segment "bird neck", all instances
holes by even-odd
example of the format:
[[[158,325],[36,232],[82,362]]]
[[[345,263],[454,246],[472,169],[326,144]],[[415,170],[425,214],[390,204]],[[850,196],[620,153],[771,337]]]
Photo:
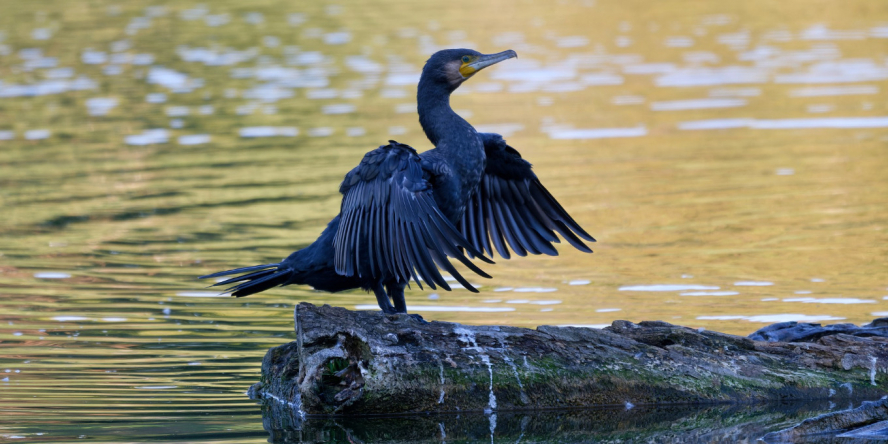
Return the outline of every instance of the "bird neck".
[[[430,82],[424,82],[422,78],[418,86],[417,98],[419,121],[426,135],[433,145],[440,148],[457,148],[463,145],[469,135],[476,134],[474,128],[466,121],[452,110],[449,100],[452,90],[442,85]]]

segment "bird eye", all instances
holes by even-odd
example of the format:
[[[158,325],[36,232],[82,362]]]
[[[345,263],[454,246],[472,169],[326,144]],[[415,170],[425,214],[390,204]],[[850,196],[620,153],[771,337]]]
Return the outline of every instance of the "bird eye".
[[[462,57],[462,62],[465,63],[469,63],[471,59],[469,58],[471,57],[467,56],[468,55]]]

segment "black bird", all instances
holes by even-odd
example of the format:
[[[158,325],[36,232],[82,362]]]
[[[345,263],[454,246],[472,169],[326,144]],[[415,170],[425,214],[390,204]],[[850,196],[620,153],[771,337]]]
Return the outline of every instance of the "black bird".
[[[556,232],[577,249],[592,253],[581,239],[595,242],[568,214],[539,181],[527,161],[498,134],[480,133],[452,110],[449,103],[450,95],[465,81],[484,68],[517,56],[513,50],[487,55],[469,49],[450,49],[437,52],[425,63],[418,87],[417,100],[420,125],[435,148],[419,155],[412,147],[393,141],[366,154],[360,164],[346,175],[340,187],[343,198],[340,211],[314,243],[293,253],[281,262],[229,270],[201,277],[206,278],[242,274],[214,285],[236,284],[225,291],[237,297],[246,296],[277,286],[301,284],[325,291],[336,292],[357,288],[374,291],[380,308],[386,313],[406,313],[404,290],[411,278],[422,288],[421,280],[434,288],[451,289],[437,269],[443,269],[470,291],[478,291],[450,265],[448,257],[457,260],[479,275],[490,277],[468,259],[475,258],[493,264],[481,251],[492,257],[495,249],[503,258],[510,258],[509,246],[516,255],[537,254],[558,255],[552,244],[560,242]]]

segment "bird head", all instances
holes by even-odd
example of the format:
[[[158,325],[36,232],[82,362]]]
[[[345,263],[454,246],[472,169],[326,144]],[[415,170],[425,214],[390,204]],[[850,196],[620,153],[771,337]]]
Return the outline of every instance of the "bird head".
[[[430,82],[443,86],[452,91],[479,71],[487,67],[508,59],[517,57],[517,52],[509,50],[493,54],[483,54],[470,49],[448,49],[439,51],[432,55],[424,66],[421,79]]]

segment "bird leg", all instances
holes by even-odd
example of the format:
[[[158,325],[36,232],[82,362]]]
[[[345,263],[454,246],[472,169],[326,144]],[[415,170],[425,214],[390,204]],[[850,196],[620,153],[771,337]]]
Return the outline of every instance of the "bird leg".
[[[381,282],[377,283],[373,286],[373,290],[377,299],[378,304],[382,311],[386,314],[394,314],[398,312],[395,309],[391,304],[388,296],[385,291]],[[403,301],[403,295],[402,298]]]
[[[399,314],[404,314],[422,323],[428,323],[418,314],[407,314],[404,292],[405,284],[394,283],[392,284],[387,284],[386,289],[394,304],[394,311]]]
[[[404,293],[404,286],[397,283],[390,283],[385,286],[389,296],[394,304],[394,309],[396,313],[403,314],[407,314],[406,303]]]

